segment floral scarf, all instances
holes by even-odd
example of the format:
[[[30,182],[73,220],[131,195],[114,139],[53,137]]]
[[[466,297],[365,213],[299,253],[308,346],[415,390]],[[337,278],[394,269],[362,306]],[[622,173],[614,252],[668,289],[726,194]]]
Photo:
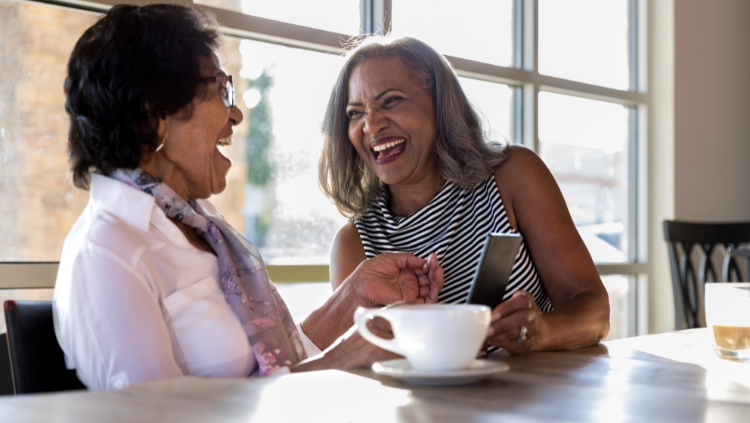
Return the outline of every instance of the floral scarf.
[[[140,169],[118,169],[109,176],[153,196],[156,203],[168,217],[196,228],[197,232],[213,249],[217,256],[220,278],[219,284],[229,305],[242,324],[248,336],[258,367],[259,375],[267,376],[286,366],[291,366],[307,358],[301,339],[287,307],[269,278],[263,260],[255,247],[223,219],[206,213],[198,202],[187,202],[160,180]]]

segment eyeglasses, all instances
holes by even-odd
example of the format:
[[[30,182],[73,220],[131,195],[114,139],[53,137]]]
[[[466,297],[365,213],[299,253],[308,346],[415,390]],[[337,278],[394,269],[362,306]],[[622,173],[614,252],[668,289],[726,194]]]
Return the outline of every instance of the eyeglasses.
[[[213,77],[201,78],[200,77],[199,82],[206,83],[213,83],[218,82],[222,92],[222,96],[227,103],[228,103],[228,107],[235,107],[235,92],[233,83],[233,79],[232,75],[227,75],[221,74]]]

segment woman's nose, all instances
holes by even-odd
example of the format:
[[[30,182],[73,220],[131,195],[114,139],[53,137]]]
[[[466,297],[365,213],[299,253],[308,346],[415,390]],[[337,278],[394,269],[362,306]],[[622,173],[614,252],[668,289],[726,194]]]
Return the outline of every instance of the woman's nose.
[[[381,114],[379,109],[375,110],[371,109],[365,113],[365,123],[364,132],[371,134],[376,134],[382,130],[383,128],[387,126],[387,121]]]
[[[236,106],[232,106],[230,109],[229,119],[233,122],[232,125],[235,126],[239,125],[243,120],[244,116],[241,110]]]

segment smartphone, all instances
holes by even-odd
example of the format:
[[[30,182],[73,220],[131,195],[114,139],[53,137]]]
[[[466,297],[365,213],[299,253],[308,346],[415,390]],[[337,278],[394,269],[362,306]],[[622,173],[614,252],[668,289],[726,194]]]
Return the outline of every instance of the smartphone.
[[[509,280],[516,257],[519,251],[522,240],[522,236],[518,234],[496,233],[491,233],[486,236],[484,246],[473,278],[467,303],[486,305],[492,309],[502,302]]]

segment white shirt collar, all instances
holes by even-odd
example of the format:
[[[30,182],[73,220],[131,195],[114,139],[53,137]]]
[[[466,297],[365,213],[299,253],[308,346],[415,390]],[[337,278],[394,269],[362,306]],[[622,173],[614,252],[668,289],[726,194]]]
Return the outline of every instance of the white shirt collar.
[[[90,195],[90,200],[97,209],[103,210],[123,220],[144,231],[148,231],[155,202],[154,196],[148,194],[117,180],[98,174],[91,174]]]

